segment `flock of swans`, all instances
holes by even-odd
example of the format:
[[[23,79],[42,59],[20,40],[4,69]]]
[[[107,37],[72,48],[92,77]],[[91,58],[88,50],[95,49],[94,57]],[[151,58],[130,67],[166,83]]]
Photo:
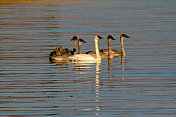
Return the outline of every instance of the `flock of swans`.
[[[70,40],[73,41],[74,41],[74,45],[73,50],[69,50],[66,48],[67,49],[62,49],[62,46],[60,45],[57,46],[55,51],[51,52],[49,56],[50,63],[51,62],[64,62],[62,63],[69,62],[78,62],[82,61],[87,62],[95,62],[110,58],[112,58],[120,56],[125,56],[125,53],[123,41],[124,38],[131,38],[125,34],[121,34],[120,38],[121,48],[121,52],[120,52],[116,50],[112,49],[111,48],[110,40],[115,40],[110,34],[107,38],[108,42],[108,49],[104,49],[100,50],[98,48],[98,40],[103,38],[100,36],[96,35],[94,39],[95,43],[95,51],[90,51],[83,53],[81,51],[81,44],[83,43],[87,43],[82,39],[77,39],[77,37],[75,36]],[[76,53],[76,49],[78,43],[78,54]]]

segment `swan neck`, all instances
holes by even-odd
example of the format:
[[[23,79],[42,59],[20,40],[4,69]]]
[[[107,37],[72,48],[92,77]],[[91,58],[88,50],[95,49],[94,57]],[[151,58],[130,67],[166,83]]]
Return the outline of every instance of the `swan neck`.
[[[78,41],[78,54],[81,54],[81,43],[82,42]]]
[[[74,40],[74,44],[73,51],[74,55],[76,55],[76,52],[77,40]]]
[[[95,39],[95,46],[96,54],[96,58],[100,58],[100,56],[98,46],[98,40]]]
[[[121,45],[121,55],[124,56],[125,56],[125,53],[123,40],[124,39],[121,35],[120,39]]]
[[[108,56],[110,56],[111,48],[110,39],[108,39]]]
[[[57,48],[56,46],[56,56],[60,56],[62,54],[60,53],[62,49],[61,48],[59,45]]]

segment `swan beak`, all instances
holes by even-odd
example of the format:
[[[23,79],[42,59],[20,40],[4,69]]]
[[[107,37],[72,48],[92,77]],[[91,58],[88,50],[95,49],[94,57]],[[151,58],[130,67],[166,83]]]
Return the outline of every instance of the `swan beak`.
[[[100,36],[96,36],[100,39],[104,39]]]
[[[87,43],[83,40],[82,41],[83,43]]]
[[[126,36],[126,38],[132,38],[130,36]]]
[[[83,43],[86,43],[84,40]]]
[[[114,40],[116,40],[112,37],[111,39]]]

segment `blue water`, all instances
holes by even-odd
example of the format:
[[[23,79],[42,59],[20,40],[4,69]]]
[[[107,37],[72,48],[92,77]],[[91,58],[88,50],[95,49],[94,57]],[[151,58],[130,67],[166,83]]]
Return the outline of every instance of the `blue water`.
[[[12,2],[0,4],[0,82],[0,116],[65,116],[93,116],[108,117],[112,116],[131,117],[147,117],[152,116],[167,117],[165,116],[174,117],[176,113],[176,55],[175,53],[176,49],[175,45],[176,29],[176,4],[175,0],[169,0],[165,1],[159,0],[155,1],[151,0],[117,0],[119,1],[111,0],[105,1],[101,0],[81,1],[76,0],[63,2],[58,0],[53,2],[49,1]],[[112,48],[120,51],[120,42],[119,37],[123,32],[132,38],[124,40],[126,54],[125,58],[118,57],[111,60],[102,60],[101,63],[68,63],[64,64],[50,63],[48,59],[50,52],[54,50],[57,45],[61,45],[65,48],[73,49],[73,42],[69,40],[75,35],[85,40],[87,43],[82,45],[82,52],[94,50],[94,36],[97,34],[105,38],[99,41],[99,49],[107,48],[106,36],[110,34],[116,39],[111,41]]]

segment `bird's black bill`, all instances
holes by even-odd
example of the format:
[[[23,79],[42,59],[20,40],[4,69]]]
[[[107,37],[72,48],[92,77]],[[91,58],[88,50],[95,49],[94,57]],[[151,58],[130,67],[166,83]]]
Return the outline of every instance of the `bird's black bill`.
[[[100,36],[96,36],[100,39],[102,39],[102,37]]]
[[[115,40],[110,34],[107,38],[110,39]]]
[[[131,37],[126,35],[126,38],[131,38]]]
[[[86,43],[83,39],[79,39],[81,42]]]

